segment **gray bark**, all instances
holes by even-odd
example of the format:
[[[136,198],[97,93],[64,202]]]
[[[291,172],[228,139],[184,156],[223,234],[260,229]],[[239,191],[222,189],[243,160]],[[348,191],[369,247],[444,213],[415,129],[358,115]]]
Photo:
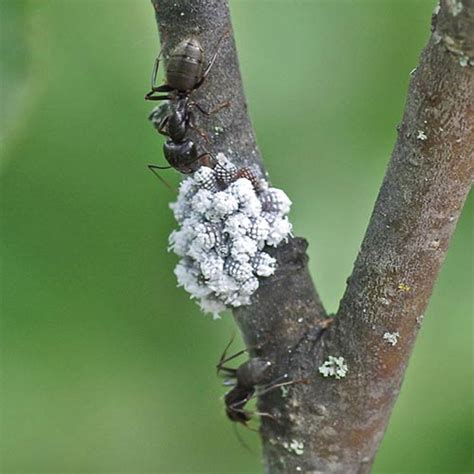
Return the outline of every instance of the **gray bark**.
[[[404,116],[398,130],[398,138],[361,249],[334,322],[329,323],[308,271],[305,240],[294,239],[274,251],[280,265],[275,275],[262,281],[252,305],[234,310],[234,316],[250,349],[274,362],[275,374],[288,373],[292,379],[306,382],[290,385],[287,395],[278,389],[259,398],[259,410],[273,414],[274,419],[262,418],[261,434],[266,472],[321,472],[360,473],[369,472],[399,392],[410,354],[431,293],[473,178],[474,104],[474,0],[442,0],[440,12],[433,19],[432,35],[421,56],[419,65],[411,80]],[[246,107],[233,35],[224,44],[215,65],[204,86],[194,93],[196,98],[209,106],[229,99],[232,105],[206,124],[207,131],[213,138],[212,153],[223,151],[238,166],[253,164],[263,167]],[[198,33],[206,52],[212,52],[224,31],[232,28],[227,2],[216,0],[153,0],[165,55],[181,40]],[[344,358],[349,373],[340,379],[322,377],[317,368],[331,355]],[[385,333],[400,334],[395,346],[384,338]],[[218,135],[214,133],[215,125],[224,128]]]

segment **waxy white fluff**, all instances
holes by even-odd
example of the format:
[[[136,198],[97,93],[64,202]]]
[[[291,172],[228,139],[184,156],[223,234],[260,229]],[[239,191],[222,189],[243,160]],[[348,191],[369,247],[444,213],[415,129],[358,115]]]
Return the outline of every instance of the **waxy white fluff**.
[[[215,318],[229,306],[237,307],[250,304],[250,297],[259,287],[259,277],[267,277],[275,273],[276,260],[263,250],[267,246],[275,247],[288,239],[292,227],[287,217],[292,203],[283,191],[270,187],[266,181],[262,180],[256,191],[251,181],[245,178],[222,184],[221,177],[224,172],[233,175],[238,169],[219,153],[217,168],[201,167],[191,176],[181,182],[177,201],[170,206],[179,225],[178,229],[172,232],[169,239],[170,247],[181,259],[175,270],[179,285],[184,287],[193,298],[197,298],[203,311],[213,313]]]

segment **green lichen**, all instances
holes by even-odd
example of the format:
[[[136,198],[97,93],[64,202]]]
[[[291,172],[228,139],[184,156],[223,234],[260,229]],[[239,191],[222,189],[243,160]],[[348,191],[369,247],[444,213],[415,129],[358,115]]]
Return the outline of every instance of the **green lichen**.
[[[319,373],[325,377],[333,377],[337,379],[343,378],[347,375],[348,371],[348,366],[347,366],[343,357],[336,357],[330,355],[326,361],[319,367]]]
[[[302,455],[304,451],[304,443],[300,441],[293,439],[292,439],[290,443],[286,442],[286,441],[282,443],[284,448],[288,451],[293,453],[297,455]]]
[[[411,289],[411,287],[405,283],[401,282],[398,286],[398,289],[402,292],[409,292]]]
[[[446,1],[448,9],[452,15],[454,17],[458,15],[463,9],[463,5],[461,1],[453,0],[448,0]]]
[[[427,136],[423,130],[418,130],[417,139],[424,141],[427,140],[428,137]]]
[[[459,63],[461,67],[466,67],[470,65],[470,58],[466,55],[461,55],[459,58]]]

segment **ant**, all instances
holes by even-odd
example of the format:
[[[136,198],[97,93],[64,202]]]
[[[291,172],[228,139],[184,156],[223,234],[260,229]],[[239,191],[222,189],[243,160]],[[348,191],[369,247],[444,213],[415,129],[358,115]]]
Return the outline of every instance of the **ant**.
[[[245,410],[245,406],[256,394],[257,388],[261,388],[258,393],[260,396],[273,390],[279,387],[305,381],[280,381],[288,378],[287,374],[276,380],[271,381],[271,362],[259,357],[252,357],[237,368],[226,367],[224,364],[238,357],[247,351],[247,349],[242,350],[226,358],[227,352],[234,339],[233,336],[221,356],[219,362],[216,366],[218,375],[222,370],[229,378],[224,382],[224,386],[232,384],[233,388],[225,394],[224,399],[226,410],[226,414],[231,421],[239,423],[250,429],[248,424],[251,419],[253,414],[264,416],[274,419],[274,416],[268,413],[252,412]]]
[[[195,171],[202,165],[210,166],[212,156],[207,152],[198,155],[196,144],[186,136],[189,129],[193,129],[208,142],[207,135],[196,127],[191,109],[194,107],[204,115],[211,116],[230,104],[227,101],[217,106],[214,110],[208,111],[201,107],[199,103],[190,99],[190,94],[201,86],[207,77],[217,57],[224,38],[228,36],[230,32],[226,31],[219,40],[216,50],[208,64],[204,68],[204,51],[198,39],[193,37],[181,41],[171,52],[166,69],[166,80],[164,84],[157,86],[156,80],[160,62],[161,51],[156,59],[152,74],[151,89],[145,96],[145,100],[160,101],[167,101],[159,107],[153,110],[149,117],[158,132],[168,137],[163,147],[165,157],[170,166],[164,167],[156,165],[149,165],[150,170],[163,169],[174,168],[184,174],[189,174]],[[155,95],[160,93],[169,93],[165,95]]]

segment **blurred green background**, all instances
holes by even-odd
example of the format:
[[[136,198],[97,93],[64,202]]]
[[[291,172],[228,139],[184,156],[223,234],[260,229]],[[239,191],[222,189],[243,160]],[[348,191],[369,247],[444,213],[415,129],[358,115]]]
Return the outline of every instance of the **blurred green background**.
[[[223,411],[222,388],[214,372],[215,363],[234,329],[230,315],[216,322],[204,316],[177,285],[172,271],[177,259],[166,252],[167,237],[174,225],[167,203],[175,197],[144,167],[149,161],[162,162],[161,142],[145,118],[152,105],[143,101],[158,44],[152,8],[148,1],[116,0],[1,0],[1,185],[2,197],[1,414],[0,465],[1,473],[101,473],[260,472],[257,434],[239,430],[254,452],[243,449]],[[428,36],[433,0],[236,1],[230,2],[247,96],[258,139],[274,184],[284,188],[294,201],[292,216],[296,233],[310,239],[311,268],[328,309],[335,312],[356,255],[389,158],[404,105],[409,75]],[[437,285],[393,416],[374,468],[375,473],[426,472],[452,473],[472,471],[472,239],[472,199],[467,205]],[[178,174],[170,171],[166,178],[177,184]]]

